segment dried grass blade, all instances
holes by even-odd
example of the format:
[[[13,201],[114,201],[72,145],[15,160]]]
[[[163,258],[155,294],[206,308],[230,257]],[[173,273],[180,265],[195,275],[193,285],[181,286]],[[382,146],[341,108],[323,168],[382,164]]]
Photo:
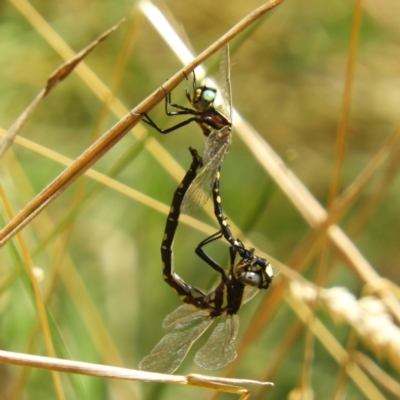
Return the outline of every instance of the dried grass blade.
[[[168,383],[179,385],[199,387],[218,390],[223,392],[234,393],[241,395],[240,399],[244,400],[249,397],[250,391],[237,385],[273,385],[269,382],[263,382],[252,380],[246,380],[238,379],[209,377],[204,375],[191,375],[185,376],[162,374],[135,370],[110,366],[53,358],[5,351],[0,350],[0,362],[16,365],[26,366],[43,369],[92,376],[136,381]]]
[[[22,235],[18,234],[17,238],[21,253],[33,291],[33,295],[35,299],[39,321],[43,336],[47,354],[54,357],[55,356],[55,352],[50,331],[49,321],[48,321],[45,303],[35,274],[33,261],[30,255],[27,247]],[[54,371],[51,371],[56,394],[58,400],[64,400],[65,396],[60,377],[58,373]],[[8,215],[12,216],[13,212],[7,198],[2,186],[0,184],[0,196],[6,209]]]
[[[46,95],[50,93],[57,84],[68,76],[83,59],[99,44],[103,41],[123,23],[123,19],[101,35],[86,47],[70,59],[65,62],[52,73],[49,77],[46,85],[38,94],[12,125],[5,136],[0,141],[0,159],[12,144],[19,131],[20,131],[29,117]]]

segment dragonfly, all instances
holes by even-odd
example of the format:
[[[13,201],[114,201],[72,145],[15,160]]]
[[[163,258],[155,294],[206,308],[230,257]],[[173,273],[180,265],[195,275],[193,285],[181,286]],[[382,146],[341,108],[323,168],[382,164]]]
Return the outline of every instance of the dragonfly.
[[[235,341],[239,327],[239,319],[237,313],[243,304],[249,300],[261,289],[267,289],[274,277],[271,266],[268,261],[256,256],[253,249],[247,250],[239,240],[229,247],[230,259],[229,269],[226,271],[204,251],[204,246],[221,238],[226,227],[221,226],[221,230],[201,242],[195,250],[196,254],[220,275],[218,284],[210,292],[205,293],[183,281],[174,270],[172,246],[179,220],[181,205],[187,191],[202,165],[202,160],[195,149],[189,148],[192,155],[192,163],[183,180],[175,192],[166,225],[161,247],[163,278],[174,290],[185,304],[180,306],[166,317],[163,322],[163,328],[170,330],[139,364],[139,369],[169,374],[174,372],[181,364],[193,344],[210,326],[217,319],[217,324],[205,345],[196,353],[194,360],[197,365],[208,370],[220,369],[236,359]],[[217,209],[222,213],[222,206],[220,201]],[[220,223],[227,220],[222,216],[218,219]],[[240,260],[236,263],[236,256],[240,255]]]
[[[162,134],[167,134],[195,121],[203,131],[206,141],[202,157],[204,166],[189,189],[182,203],[182,212],[187,214],[204,206],[210,196],[215,176],[229,149],[232,139],[232,98],[231,93],[229,48],[227,44],[221,50],[221,56],[219,70],[219,83],[218,90],[207,83],[197,87],[196,75],[193,71],[192,96],[189,90],[188,80],[187,76],[185,94],[192,108],[185,107],[172,102],[171,93],[165,92],[165,113],[169,116],[178,116],[189,115],[189,118],[167,129],[161,129],[150,117],[147,113],[143,113],[142,121],[148,124]],[[219,98],[216,97],[219,91]],[[219,100],[218,106],[216,100]]]

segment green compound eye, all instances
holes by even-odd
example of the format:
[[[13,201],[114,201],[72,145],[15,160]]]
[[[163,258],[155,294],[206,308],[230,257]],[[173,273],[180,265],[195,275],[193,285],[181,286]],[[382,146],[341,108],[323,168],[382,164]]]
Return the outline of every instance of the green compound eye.
[[[204,89],[202,96],[204,100],[211,103],[212,102],[215,100],[216,94],[215,90],[211,89],[206,89],[205,91]]]

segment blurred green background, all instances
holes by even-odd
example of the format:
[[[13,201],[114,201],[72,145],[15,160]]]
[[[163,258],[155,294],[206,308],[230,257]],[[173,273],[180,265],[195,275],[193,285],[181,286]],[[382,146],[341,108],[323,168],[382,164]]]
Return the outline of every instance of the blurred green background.
[[[48,308],[57,355],[68,359],[136,368],[138,363],[165,333],[161,326],[163,318],[181,303],[171,289],[162,281],[159,249],[166,216],[107,187],[95,193],[82,208],[75,204],[98,184],[83,176],[22,232],[36,266],[44,270],[43,291],[48,294],[50,278],[56,269],[66,271],[56,279]],[[242,34],[232,43],[231,71],[234,106],[262,135],[322,204],[326,205],[332,174],[337,129],[340,115],[355,3],[343,1],[286,1],[267,15],[254,31]],[[123,17],[129,20],[84,60],[106,85],[116,85],[116,95],[131,109],[182,66],[156,31],[131,1],[84,1],[35,1],[30,3],[67,44],[78,51]],[[398,20],[400,6],[393,0],[378,4],[369,0],[364,3],[346,155],[343,167],[342,189],[351,184],[398,125],[400,94],[400,54]],[[221,189],[226,214],[241,228],[246,238],[268,254],[284,263],[311,228],[234,134],[232,147],[223,165]],[[17,8],[19,1],[0,2],[0,128],[7,129],[43,86],[48,76],[63,61]],[[28,121],[20,135],[68,157],[76,158],[94,139],[118,121],[74,72],[46,98]],[[374,177],[383,187],[378,200],[368,209],[368,199],[376,197],[375,186],[365,192],[340,224],[378,273],[399,285],[398,260],[400,181],[395,169],[386,187],[383,174]],[[14,243],[0,249],[0,311],[0,348],[11,351],[26,352],[37,322],[35,301]],[[262,3],[255,1],[167,1],[156,3],[198,54],[245,15]],[[164,168],[165,160],[155,159],[129,134],[93,167],[106,174],[129,152],[135,153],[115,179],[168,205],[178,184]],[[17,145],[0,162],[0,178],[15,213],[65,168],[61,165]],[[179,396],[198,400],[210,395],[203,390],[116,381],[62,376],[67,398],[110,399],[175,399]],[[273,353],[285,333],[298,321],[287,305],[282,305],[240,361],[235,377],[269,380],[264,371],[277,354]],[[196,257],[193,250],[205,235],[182,224],[174,247],[176,271],[189,283],[207,290],[214,283],[215,273]],[[55,398],[49,371],[34,371],[23,381],[20,368],[1,365],[0,399],[13,387],[15,398]],[[276,387],[260,394],[258,398],[283,399],[297,385],[303,360],[304,339],[301,334],[273,378]],[[165,136],[148,131],[186,171],[190,161],[188,145],[201,150],[204,140],[195,124]],[[331,399],[339,368],[320,343],[316,342],[312,381],[316,399]],[[344,285],[358,296],[362,285],[344,262],[332,255],[326,287]],[[250,323],[257,318],[257,305],[270,294],[261,293],[241,310],[239,342]],[[334,324],[322,311],[318,315],[343,345],[351,328]],[[98,332],[92,309],[96,309],[120,358],[114,357],[102,332]],[[223,266],[228,264],[228,253],[226,243],[218,243],[209,251]],[[192,350],[177,373],[206,373],[194,365]],[[160,104],[150,114],[162,126],[170,124]],[[346,399],[364,399],[362,392],[350,381]],[[42,337],[38,335],[30,352],[45,355]],[[173,92],[174,101],[184,105],[184,84]],[[217,228],[216,222],[200,210],[195,216]],[[390,365],[383,361],[382,368],[398,377]],[[54,231],[66,217],[66,228]],[[8,220],[1,206],[2,226]],[[206,66],[218,65],[217,55]],[[306,277],[313,280],[313,264]],[[360,350],[375,358],[362,344]],[[84,286],[76,283],[79,276]]]

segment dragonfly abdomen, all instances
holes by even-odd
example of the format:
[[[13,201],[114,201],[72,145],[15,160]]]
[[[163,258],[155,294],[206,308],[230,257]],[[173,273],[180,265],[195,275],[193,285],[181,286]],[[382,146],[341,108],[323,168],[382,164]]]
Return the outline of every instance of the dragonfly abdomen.
[[[212,292],[208,294],[204,300],[212,311],[210,315],[211,317],[215,317],[219,316],[223,314],[227,314],[231,315],[237,313],[241,306],[243,297],[244,285],[240,282],[233,278],[229,279],[229,280],[221,282]]]

